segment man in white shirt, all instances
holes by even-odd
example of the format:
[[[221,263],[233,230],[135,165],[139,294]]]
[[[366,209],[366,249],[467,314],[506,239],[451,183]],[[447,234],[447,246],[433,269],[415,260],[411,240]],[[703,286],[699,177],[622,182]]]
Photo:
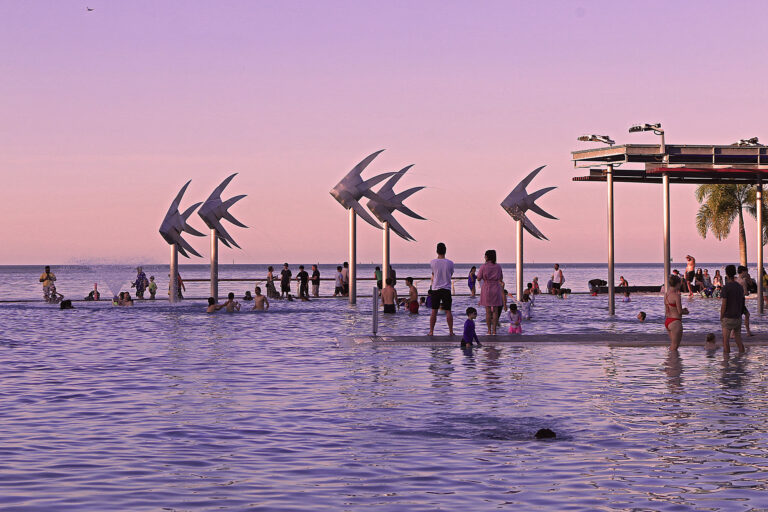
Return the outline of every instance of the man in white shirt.
[[[564,276],[562,270],[560,269],[559,264],[554,264],[554,272],[552,276],[552,294],[558,294],[561,287],[564,281]]]
[[[432,273],[431,308],[430,325],[429,336],[433,336],[438,310],[442,307],[446,312],[446,319],[450,336],[454,336],[453,327],[453,319],[451,309],[452,302],[451,291],[451,279],[454,272],[454,263],[450,260],[445,258],[446,250],[445,243],[439,242],[436,249],[437,257],[430,262]]]

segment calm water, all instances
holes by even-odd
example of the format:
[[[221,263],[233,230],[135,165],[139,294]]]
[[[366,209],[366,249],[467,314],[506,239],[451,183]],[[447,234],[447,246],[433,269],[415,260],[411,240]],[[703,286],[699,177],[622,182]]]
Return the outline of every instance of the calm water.
[[[487,346],[467,353],[456,347],[345,346],[336,338],[370,331],[370,302],[362,300],[357,308],[331,299],[302,303],[274,302],[272,312],[205,315],[200,301],[188,301],[179,306],[145,302],[133,308],[114,308],[105,303],[79,303],[74,311],[62,311],[40,303],[0,304],[0,405],[0,510],[205,510],[324,511],[353,510],[403,511],[452,510],[757,510],[768,507],[768,397],[765,348],[755,347],[744,355],[709,354],[700,347],[684,347],[678,356],[669,356],[664,348],[620,348],[556,345]],[[525,332],[661,331],[661,297],[636,295],[631,303],[619,303],[617,320],[604,321],[605,298],[574,295],[564,301],[547,297],[536,304],[534,321],[524,324]],[[689,336],[701,336],[716,325],[717,301],[696,299],[688,303],[693,318],[685,324]],[[380,332],[387,334],[423,333],[427,315],[385,317]],[[7,298],[8,283],[22,283],[30,271],[5,268],[1,294]],[[535,441],[532,434],[543,426],[558,432],[556,441]],[[641,325],[631,319],[641,307],[649,312],[649,323]],[[464,309],[473,299],[459,298],[456,308]]]

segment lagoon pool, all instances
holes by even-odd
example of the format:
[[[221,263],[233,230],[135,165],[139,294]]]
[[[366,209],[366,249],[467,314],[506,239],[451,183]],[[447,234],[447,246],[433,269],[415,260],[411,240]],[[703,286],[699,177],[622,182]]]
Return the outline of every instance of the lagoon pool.
[[[272,312],[204,315],[201,303],[140,303],[133,309],[81,303],[71,312],[40,304],[0,305],[0,364],[3,370],[0,425],[0,508],[4,510],[131,510],[397,511],[458,510],[757,510],[768,507],[768,402],[765,347],[753,347],[745,355],[709,353],[699,347],[686,347],[672,357],[661,347],[636,348],[524,343],[464,351],[452,346],[344,346],[337,337],[369,331],[370,304],[352,308],[342,301],[326,300],[309,303],[277,303]],[[403,315],[383,320],[382,330],[421,334],[427,318]],[[537,442],[532,435],[542,426],[555,430],[558,439]],[[530,331],[557,329],[555,318],[529,324]],[[627,316],[608,329],[638,328]],[[591,298],[565,301],[576,312]],[[547,309],[562,312],[562,300]],[[583,333],[592,326],[576,323]]]

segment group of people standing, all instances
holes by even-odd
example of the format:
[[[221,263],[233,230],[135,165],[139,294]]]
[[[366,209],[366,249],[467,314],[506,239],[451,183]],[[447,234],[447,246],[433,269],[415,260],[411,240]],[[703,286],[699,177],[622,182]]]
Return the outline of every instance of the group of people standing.
[[[730,353],[730,339],[734,340],[740,353],[745,350],[741,337],[742,318],[747,335],[752,336],[753,334],[750,328],[750,314],[745,302],[745,297],[750,294],[751,279],[745,266],[727,265],[724,270],[725,274],[725,281],[721,280],[719,270],[715,275],[717,282],[713,280],[711,284],[716,290],[721,300],[720,319],[723,341],[723,353]],[[677,350],[681,344],[683,333],[683,315],[688,314],[688,309],[682,306],[681,297],[681,290],[684,285],[689,288],[689,296],[694,294],[690,291],[696,280],[695,259],[689,255],[685,258],[689,261],[684,280],[676,272],[669,276],[664,297],[665,319],[665,327],[668,332],[670,340],[670,350]],[[713,336],[707,342],[714,341]]]
[[[311,292],[313,297],[319,297],[320,279],[320,273],[317,264],[311,266],[312,274],[310,275],[305,269],[304,265],[299,265],[299,271],[294,278],[287,261],[280,272],[279,280],[280,286],[280,292],[278,293],[275,283],[276,278],[273,266],[269,266],[266,281],[267,293],[267,297],[273,299],[281,299],[294,300],[291,291],[291,282],[294,281],[298,284],[298,299],[304,301],[309,301],[310,285],[311,283]]]

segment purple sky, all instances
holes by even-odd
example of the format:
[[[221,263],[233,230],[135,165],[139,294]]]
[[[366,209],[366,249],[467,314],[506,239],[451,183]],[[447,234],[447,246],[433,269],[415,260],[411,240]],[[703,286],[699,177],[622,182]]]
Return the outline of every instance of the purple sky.
[[[638,122],[663,122],[669,143],[728,143],[755,135],[765,139],[766,73],[763,56],[767,2],[433,2],[153,1],[109,2],[102,0],[25,2],[0,0],[0,166],[4,183],[0,195],[4,242],[0,264],[96,260],[166,262],[168,249],[156,230],[172,198],[187,179],[192,179],[185,204],[202,200],[230,172],[240,172],[227,191],[249,195],[231,211],[251,228],[230,230],[244,250],[221,249],[223,262],[337,262],[347,258],[347,217],[327,191],[358,161],[375,150],[387,148],[363,176],[416,164],[399,187],[428,186],[408,203],[430,221],[402,220],[418,243],[393,238],[393,261],[422,262],[433,258],[435,242],[444,240],[456,261],[479,261],[486,248],[497,248],[502,261],[514,260],[514,225],[498,204],[522,177],[539,165],[548,165],[530,187],[559,186],[539,203],[562,220],[532,219],[551,241],[527,240],[527,261],[604,261],[606,242],[604,185],[570,182],[575,174],[569,151],[590,146],[575,140],[582,133],[607,133],[619,142],[657,143],[653,134],[627,134],[627,127]],[[617,261],[661,261],[661,187],[647,185],[617,185]],[[737,240],[702,240],[696,232],[694,186],[676,186],[672,192],[673,258],[680,262],[689,251],[703,261],[737,259]],[[358,252],[362,263],[380,260],[380,232],[360,222]],[[755,259],[755,228],[750,218],[747,228],[750,261]],[[193,245],[207,258],[208,240],[191,238]],[[203,223],[195,214],[191,223],[201,230]]]

